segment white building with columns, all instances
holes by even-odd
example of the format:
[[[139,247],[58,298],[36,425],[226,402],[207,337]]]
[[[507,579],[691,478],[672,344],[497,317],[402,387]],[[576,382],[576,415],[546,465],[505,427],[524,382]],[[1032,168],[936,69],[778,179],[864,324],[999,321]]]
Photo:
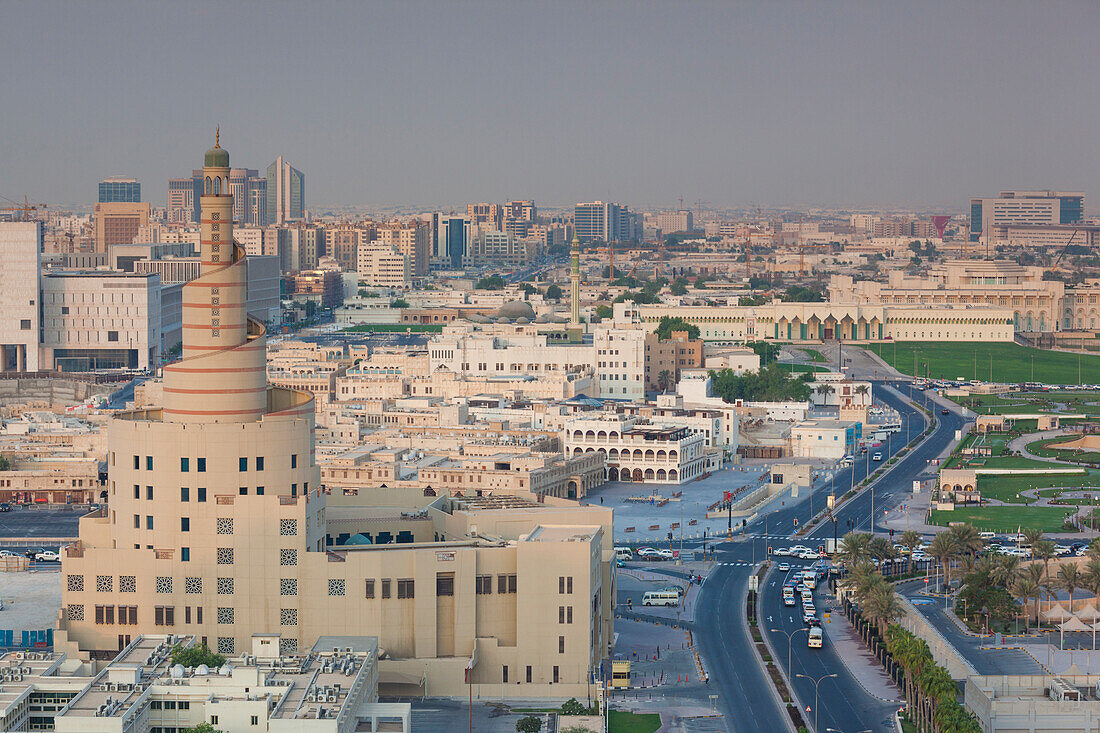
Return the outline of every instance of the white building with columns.
[[[641,420],[635,417],[615,414],[600,414],[578,417],[567,421],[563,430],[563,440],[567,456],[590,452],[598,452],[605,455],[608,480],[647,483],[661,483],[682,484],[698,478],[707,470],[704,450],[706,439],[704,435],[686,426],[668,426]]]

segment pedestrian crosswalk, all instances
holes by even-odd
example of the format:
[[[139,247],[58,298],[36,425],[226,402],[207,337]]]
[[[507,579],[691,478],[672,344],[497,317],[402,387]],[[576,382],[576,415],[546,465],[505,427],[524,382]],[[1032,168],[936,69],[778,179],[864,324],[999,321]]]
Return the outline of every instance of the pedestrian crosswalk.
[[[754,564],[750,562],[720,562],[715,565],[735,567],[750,567]]]

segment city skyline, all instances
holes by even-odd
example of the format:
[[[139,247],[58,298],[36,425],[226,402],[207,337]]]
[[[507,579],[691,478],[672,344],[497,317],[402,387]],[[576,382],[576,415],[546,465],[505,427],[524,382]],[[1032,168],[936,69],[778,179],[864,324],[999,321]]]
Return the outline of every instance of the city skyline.
[[[1097,52],[1087,42],[1100,23],[1100,10],[1081,2],[1032,7],[985,3],[924,5],[916,18],[866,2],[820,8],[710,5],[649,7],[606,2],[595,7],[485,4],[455,6],[329,3],[319,13],[284,5],[65,5],[48,3],[17,6],[3,32],[5,61],[26,87],[54,89],[24,105],[6,105],[3,118],[9,137],[4,197],[64,204],[91,204],[97,181],[123,172],[144,183],[144,201],[165,203],[168,180],[186,169],[187,151],[205,143],[218,123],[244,163],[257,167],[281,155],[310,176],[310,205],[439,208],[462,202],[530,198],[550,207],[594,200],[621,201],[635,208],[675,208],[678,196],[715,206],[909,207],[963,212],[970,197],[1001,188],[1061,188],[1096,196],[1098,153],[1074,142],[1086,138],[1100,103],[1065,89],[1086,89]],[[227,102],[216,112],[177,106],[177,98],[217,92]],[[18,28],[49,25],[53,39],[48,52]],[[308,50],[282,62],[272,52],[280,41]],[[253,64],[246,87],[232,81],[240,75],[212,73],[226,65],[243,71]],[[128,43],[104,43],[109,28]],[[230,51],[208,56],[200,51],[215,46]]]

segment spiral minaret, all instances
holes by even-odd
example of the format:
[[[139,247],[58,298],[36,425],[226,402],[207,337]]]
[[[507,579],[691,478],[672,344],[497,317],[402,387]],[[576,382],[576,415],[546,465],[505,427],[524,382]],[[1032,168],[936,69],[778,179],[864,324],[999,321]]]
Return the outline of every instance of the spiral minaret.
[[[215,146],[206,151],[204,158],[200,226],[200,276],[183,286],[183,359],[164,368],[164,420],[176,422],[247,422],[259,419],[267,410],[267,390],[265,366],[266,333],[264,325],[247,316],[247,261],[243,251],[233,240],[233,197],[229,190],[229,155],[217,139]]]

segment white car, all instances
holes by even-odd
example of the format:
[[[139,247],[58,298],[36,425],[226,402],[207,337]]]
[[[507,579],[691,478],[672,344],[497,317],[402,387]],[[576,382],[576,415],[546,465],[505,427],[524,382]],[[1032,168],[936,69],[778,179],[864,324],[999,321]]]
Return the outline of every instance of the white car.
[[[791,568],[790,564],[786,562],[778,563],[777,569],[781,572],[788,572]]]
[[[37,553],[36,552],[34,559],[38,562],[60,562],[60,557],[58,553],[51,551],[42,551]]]
[[[805,552],[811,550],[808,547],[800,545],[796,545],[789,548],[789,550],[793,555],[797,555],[798,553]]]
[[[819,554],[813,551],[807,550],[799,554],[799,559],[811,560],[815,560],[820,558]]]
[[[1067,555],[1070,551],[1070,547],[1063,545],[1057,545],[1054,549],[1055,555],[1058,556]]]
[[[790,556],[790,552],[785,548],[774,548],[772,554],[778,557],[783,557]]]
[[[657,549],[654,554],[662,559],[669,560],[674,559],[674,554],[672,550],[666,549]]]

